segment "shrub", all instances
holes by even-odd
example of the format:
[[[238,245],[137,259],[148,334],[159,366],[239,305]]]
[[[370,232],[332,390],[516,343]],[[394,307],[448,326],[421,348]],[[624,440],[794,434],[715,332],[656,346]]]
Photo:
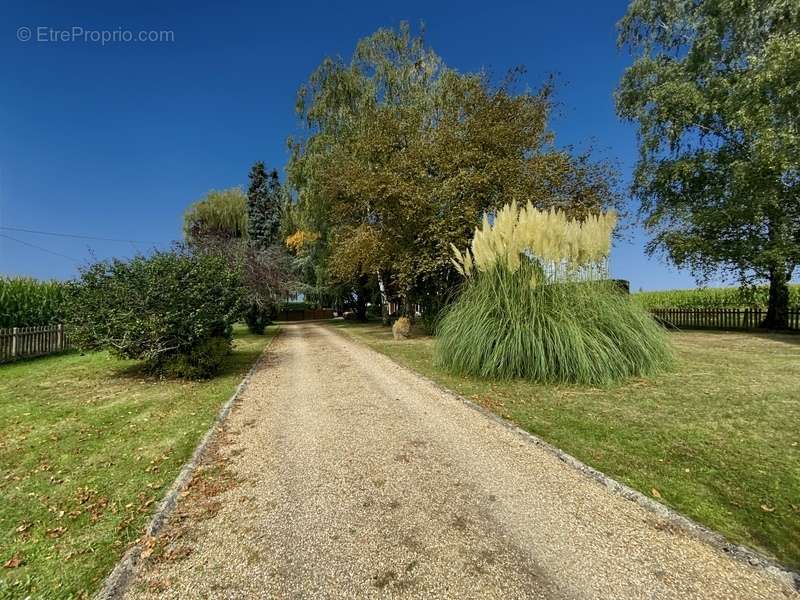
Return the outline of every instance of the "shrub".
[[[40,281],[35,279],[18,277],[8,278],[2,277],[0,281],[0,328],[37,326],[53,324],[63,321],[63,314],[66,291],[66,284],[56,281]]]
[[[439,324],[447,309],[457,298],[460,291],[457,285],[446,292],[447,293],[433,297],[427,297],[422,305],[421,314],[417,322],[422,330],[426,335],[434,336],[437,333]]]
[[[437,363],[458,374],[497,378],[520,378],[549,383],[607,384],[629,377],[656,373],[669,364],[670,356],[665,333],[646,312],[618,290],[613,283],[602,281],[568,282],[531,286],[531,278],[541,276],[540,267],[531,260],[513,273],[499,266],[468,281],[459,300],[447,309],[439,325],[436,346]]]
[[[367,320],[376,321],[382,321],[383,317],[382,307],[380,303],[371,303],[368,307],[367,305],[366,314]]]
[[[316,306],[311,303],[303,301],[289,301],[283,302],[280,306],[280,311],[291,311],[306,310],[316,308]]]
[[[269,308],[260,306],[254,303],[250,303],[244,313],[244,318],[250,332],[257,335],[263,335],[266,327],[270,324],[272,310]]]
[[[128,261],[117,260],[100,262],[82,271],[80,280],[72,286],[69,299],[70,333],[78,347],[107,349],[119,356],[145,361],[147,367],[157,372],[190,373],[208,376],[218,363],[219,342],[210,343],[211,338],[230,339],[233,322],[240,313],[243,292],[238,276],[228,269],[223,258],[208,254],[194,255],[180,249],[156,252],[148,257],[138,256]]]
[[[492,225],[485,218],[483,230],[477,230],[470,250],[463,254],[455,249],[456,267],[469,278],[459,299],[447,308],[439,324],[435,355],[437,363],[458,374],[497,378],[521,378],[550,383],[608,384],[628,377],[656,373],[670,364],[671,356],[664,332],[644,309],[620,291],[617,284],[607,279],[607,258],[614,215],[603,215],[578,223],[555,211],[544,213],[529,205],[520,211],[512,204],[499,211]]]
[[[154,371],[169,377],[174,377],[192,379],[202,379],[211,377],[218,371],[225,357],[231,350],[231,340],[224,336],[215,336],[203,341],[184,354],[170,355],[162,361],[150,365]]]
[[[410,332],[411,324],[410,319],[404,316],[399,317],[392,326],[392,330],[393,336],[395,340],[402,340],[407,338]]]

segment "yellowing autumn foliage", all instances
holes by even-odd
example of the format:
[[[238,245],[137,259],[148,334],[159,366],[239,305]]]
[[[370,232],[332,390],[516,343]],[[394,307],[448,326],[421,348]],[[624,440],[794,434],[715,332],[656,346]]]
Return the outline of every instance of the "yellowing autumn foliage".
[[[319,239],[319,234],[315,232],[299,229],[285,239],[285,244],[286,246],[296,252],[298,252],[305,246]]]

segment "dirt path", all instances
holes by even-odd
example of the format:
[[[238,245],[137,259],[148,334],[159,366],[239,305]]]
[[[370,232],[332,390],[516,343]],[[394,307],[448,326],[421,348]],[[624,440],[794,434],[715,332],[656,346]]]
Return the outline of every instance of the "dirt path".
[[[752,599],[798,597],[780,582],[659,521],[656,516],[617,495],[500,424],[471,409],[382,356],[317,324],[286,326],[230,418],[215,462],[181,502],[166,531],[167,543],[158,543],[129,590],[128,598],[342,598],[365,597],[464,598]]]

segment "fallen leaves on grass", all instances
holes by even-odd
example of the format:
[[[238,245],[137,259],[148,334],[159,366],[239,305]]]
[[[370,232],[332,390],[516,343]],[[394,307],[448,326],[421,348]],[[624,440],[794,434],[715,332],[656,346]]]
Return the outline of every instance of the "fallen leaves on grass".
[[[19,556],[15,555],[10,559],[3,564],[3,568],[17,568],[23,564],[23,560]]]
[[[659,490],[655,488],[652,488],[651,493],[652,496],[656,498],[662,498],[662,496]]]
[[[88,548],[84,548],[82,549],[73,549],[69,551],[62,555],[62,561],[68,561],[77,556],[89,553],[92,551]]]
[[[91,522],[94,523],[100,519],[110,504],[109,499],[105,496],[100,495],[97,491],[89,488],[79,488],[75,494],[75,499],[80,507],[69,512],[69,515],[74,518],[78,516],[84,512],[88,512],[91,516]],[[112,505],[112,512],[116,510]]]
[[[216,497],[236,486],[238,480],[228,467],[228,460],[220,448],[230,443],[224,431],[209,449],[204,462],[198,467],[184,490],[179,493],[180,502],[171,516],[165,529],[158,536],[144,536],[141,541],[142,550],[141,559],[151,564],[161,562],[183,560],[194,552],[192,544],[194,540],[191,534],[192,524],[215,516],[223,509],[223,503]],[[138,497],[140,511],[149,508],[156,500],[155,496],[147,499],[143,492]]]
[[[50,529],[46,530],[46,535],[51,538],[58,538],[66,531],[66,527],[58,527]]]
[[[21,524],[15,529],[16,533],[20,534],[24,534],[25,533],[32,527],[33,523],[28,521],[29,522],[24,522]]]
[[[123,518],[116,526],[116,531],[119,532],[125,531],[131,527],[135,519],[135,515],[131,515],[126,518]]]

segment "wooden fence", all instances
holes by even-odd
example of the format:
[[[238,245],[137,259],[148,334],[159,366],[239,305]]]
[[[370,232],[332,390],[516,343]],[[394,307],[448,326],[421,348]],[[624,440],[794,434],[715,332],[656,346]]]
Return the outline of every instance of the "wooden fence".
[[[285,310],[278,313],[275,320],[280,321],[322,320],[333,318],[333,309],[321,308],[323,309],[303,309]]]
[[[758,328],[766,316],[766,309],[752,308],[719,308],[699,309],[670,308],[666,309],[651,309],[651,313],[661,322],[666,325],[681,328],[726,329],[751,329]],[[796,308],[789,311],[789,329],[800,330],[800,308]]]
[[[69,340],[64,331],[63,324],[56,325],[0,329],[0,362],[5,362],[21,358],[45,355],[65,350],[70,347]]]

